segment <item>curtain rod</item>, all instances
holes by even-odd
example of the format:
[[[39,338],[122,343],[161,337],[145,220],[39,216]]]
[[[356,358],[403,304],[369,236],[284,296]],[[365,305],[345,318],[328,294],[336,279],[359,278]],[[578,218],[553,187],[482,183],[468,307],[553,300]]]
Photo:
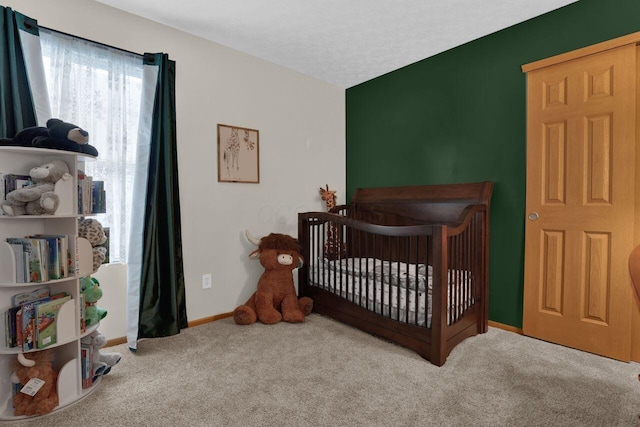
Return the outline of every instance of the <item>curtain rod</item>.
[[[81,40],[99,45],[107,48],[116,50],[133,55],[138,56],[142,58],[146,55],[135,52],[124,49],[99,42],[75,35],[64,32],[46,27],[42,26],[37,26],[42,29],[60,34]]]

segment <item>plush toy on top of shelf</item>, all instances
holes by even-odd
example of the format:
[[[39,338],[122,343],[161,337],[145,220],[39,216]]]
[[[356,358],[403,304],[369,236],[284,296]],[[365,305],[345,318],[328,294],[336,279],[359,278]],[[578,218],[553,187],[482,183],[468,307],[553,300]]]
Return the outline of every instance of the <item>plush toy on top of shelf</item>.
[[[0,138],[0,145],[9,146],[18,146],[53,149],[77,152],[97,157],[99,152],[95,147],[89,144],[89,133],[85,130],[76,125],[62,121],[63,120],[53,118],[48,120],[45,127],[37,126],[25,128],[17,133],[14,138]]]
[[[9,192],[6,196],[6,200],[2,202],[1,207],[5,214],[10,216],[25,215],[33,215],[54,214],[58,207],[60,202],[59,196],[54,192],[55,184],[60,180],[68,180],[72,178],[66,163],[59,160],[55,160],[48,163],[32,168],[29,173],[33,184]]]
[[[14,416],[27,415],[25,416],[43,415],[51,412],[59,403],[57,391],[57,378],[58,374],[53,368],[53,363],[54,353],[50,350],[43,350],[43,351],[27,353],[19,353],[14,366],[14,370],[12,374],[12,382],[17,385],[22,389],[31,379],[38,379],[43,381],[42,386],[32,395],[18,391],[13,398],[14,412]]]

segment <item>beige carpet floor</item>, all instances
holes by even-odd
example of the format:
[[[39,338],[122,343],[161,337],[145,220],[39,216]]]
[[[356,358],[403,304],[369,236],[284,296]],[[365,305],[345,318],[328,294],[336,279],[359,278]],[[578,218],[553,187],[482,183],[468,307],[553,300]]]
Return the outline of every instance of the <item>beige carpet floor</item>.
[[[187,329],[175,337],[140,341],[137,354],[130,353],[124,344],[105,350],[122,352],[124,358],[101,382],[97,391],[76,404],[38,419],[6,424],[22,426],[443,426],[637,426],[640,412],[640,364],[616,361],[492,328],[485,334],[468,339],[454,350],[443,367],[435,367],[411,351],[313,313],[304,324],[290,324],[238,326],[229,318]]]

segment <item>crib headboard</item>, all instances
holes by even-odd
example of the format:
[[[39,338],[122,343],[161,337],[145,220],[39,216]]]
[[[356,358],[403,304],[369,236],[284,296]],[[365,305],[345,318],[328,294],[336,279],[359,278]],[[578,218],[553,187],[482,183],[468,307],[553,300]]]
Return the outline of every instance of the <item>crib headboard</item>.
[[[353,218],[381,225],[410,225],[435,223],[446,224],[455,224],[466,207],[471,204],[485,204],[488,213],[493,187],[493,181],[453,184],[410,186],[375,188],[358,188],[354,193],[350,207],[351,211],[349,215]]]

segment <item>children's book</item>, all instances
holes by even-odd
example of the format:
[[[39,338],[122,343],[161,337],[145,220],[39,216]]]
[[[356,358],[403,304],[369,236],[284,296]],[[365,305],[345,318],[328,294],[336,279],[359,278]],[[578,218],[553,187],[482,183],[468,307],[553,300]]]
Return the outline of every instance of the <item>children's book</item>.
[[[23,337],[21,325],[22,325],[22,309],[20,306],[20,308],[16,313],[16,341],[17,347],[23,347]]]
[[[50,280],[49,273],[49,248],[48,250],[49,244],[45,239],[28,237],[36,241],[40,251],[41,276],[41,281],[46,281]]]
[[[35,235],[31,237],[47,242],[47,262],[48,268],[47,268],[49,280],[61,279],[65,276],[62,273],[62,268],[60,256],[61,242],[60,243],[61,236],[51,235]]]
[[[84,179],[84,174],[82,174],[78,173],[77,186],[78,184],[78,193],[77,197],[78,201],[78,205],[77,210],[78,208],[78,213],[80,214],[84,213],[82,211],[83,202],[82,193],[83,184],[82,182]]]
[[[94,180],[92,184],[92,213],[106,213],[106,205],[104,185],[104,181],[98,180]]]
[[[21,308],[22,314],[22,321],[21,325],[23,345],[22,346],[24,351],[34,350],[35,347],[36,335],[35,328],[36,330],[36,306],[43,302],[50,301],[49,297],[48,297],[24,303]]]
[[[15,244],[9,244],[14,254],[16,271],[16,278],[15,276],[16,283],[25,283],[26,281],[24,259],[24,249],[22,244],[13,243]]]
[[[59,298],[56,298],[46,302],[41,303],[36,306],[36,348],[42,349],[54,344],[57,343],[57,317],[61,306],[72,298],[68,294]]]
[[[9,348],[11,347],[11,340],[10,333],[11,329],[10,322],[11,324],[10,312],[8,309],[5,313],[5,346]]]
[[[28,253],[28,262],[29,280],[26,282],[42,282],[46,273],[43,269],[42,251],[39,239],[21,238],[8,238],[7,242],[11,244],[17,243],[22,244],[25,252]]]
[[[4,177],[6,174],[2,172],[0,172],[0,203],[6,199],[5,187],[4,182]],[[0,208],[0,215],[4,215],[4,211]]]
[[[92,186],[93,176],[85,175],[83,186],[83,214],[90,214],[92,211],[93,202],[92,191]]]
[[[36,289],[28,292],[24,292],[13,295],[12,300],[12,306],[18,306],[24,303],[35,300],[44,298],[50,296],[50,290],[46,286],[42,288]]]
[[[11,348],[18,346],[18,330],[17,326],[18,316],[18,312],[21,308],[21,306],[15,306],[8,309],[7,312],[8,332],[7,339],[7,346]]]
[[[59,258],[61,273],[63,278],[68,277],[69,273],[69,263],[71,258],[69,254],[68,243],[68,236],[60,236],[59,242],[60,246],[59,247],[59,253],[60,257]]]
[[[19,189],[32,184],[33,183],[29,175],[11,174],[4,174],[4,178],[5,196],[14,190]]]
[[[91,344],[81,343],[81,358],[82,380],[82,388],[87,389],[91,387],[93,383],[92,366],[93,368],[93,348]]]
[[[58,259],[60,267],[60,273],[62,278],[68,277],[70,269],[69,269],[71,258],[69,252],[69,236],[65,235],[56,235],[58,242]]]
[[[79,306],[80,327],[81,333],[87,332],[86,331],[86,318],[85,295],[84,293],[80,293],[79,297],[80,301]]]

